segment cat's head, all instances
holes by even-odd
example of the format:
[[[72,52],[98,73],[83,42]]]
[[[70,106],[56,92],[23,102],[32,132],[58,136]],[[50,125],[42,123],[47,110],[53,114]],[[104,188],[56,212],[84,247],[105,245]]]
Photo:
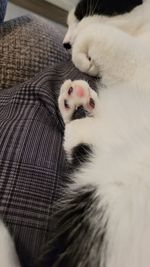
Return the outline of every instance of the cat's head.
[[[71,39],[74,32],[79,22],[83,20],[86,17],[97,15],[106,16],[114,16],[122,14],[129,12],[137,6],[141,4],[142,4],[143,0],[80,0],[76,7],[69,12],[67,23],[68,25],[68,30],[66,34],[63,42],[64,46],[67,50],[71,48]]]

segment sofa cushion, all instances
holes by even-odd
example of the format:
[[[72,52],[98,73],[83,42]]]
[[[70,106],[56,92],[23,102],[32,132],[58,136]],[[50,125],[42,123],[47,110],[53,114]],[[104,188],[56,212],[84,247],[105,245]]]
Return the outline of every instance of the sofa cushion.
[[[63,47],[62,42],[64,34],[64,30],[61,31],[56,25],[52,23],[48,24],[43,20],[35,17],[29,16],[24,16],[0,24],[0,43],[1,41],[0,50],[0,89],[10,88],[29,79],[33,77],[38,73],[44,70],[47,66],[51,66],[56,63],[61,62],[69,58],[68,54]]]

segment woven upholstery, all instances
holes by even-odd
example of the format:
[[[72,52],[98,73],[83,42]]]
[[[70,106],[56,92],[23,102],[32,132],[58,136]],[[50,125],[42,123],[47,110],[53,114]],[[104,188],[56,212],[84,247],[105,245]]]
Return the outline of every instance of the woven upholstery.
[[[0,85],[0,89],[9,88],[25,81],[33,77],[38,73],[44,70],[47,66],[51,66],[68,58],[68,55],[62,45],[63,33],[57,30],[57,27],[52,24],[48,24],[40,20],[35,17],[24,16],[4,23],[0,25]]]

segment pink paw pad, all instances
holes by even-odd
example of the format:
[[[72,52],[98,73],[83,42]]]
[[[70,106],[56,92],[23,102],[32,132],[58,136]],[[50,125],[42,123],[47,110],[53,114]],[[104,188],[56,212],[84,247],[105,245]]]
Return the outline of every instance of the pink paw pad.
[[[76,95],[79,97],[84,97],[85,94],[84,89],[82,86],[77,86],[75,87],[76,93]]]
[[[69,87],[67,91],[68,98],[67,96],[65,100],[64,98],[64,105],[65,109],[69,109],[71,108],[69,100],[71,96],[72,102],[74,97],[75,101],[74,103],[79,102],[79,106],[78,104],[75,104],[76,108],[81,107],[86,110],[90,112],[95,108],[95,100],[90,96],[90,92],[86,90],[86,88],[84,86],[76,84],[77,85],[71,86]],[[79,100],[80,97],[80,102]],[[83,99],[83,104],[82,102]]]
[[[80,86],[76,86],[75,89],[75,94],[79,97],[84,97],[85,95],[84,88]],[[70,96],[73,92],[74,91],[73,87],[70,87],[68,91],[68,95]]]

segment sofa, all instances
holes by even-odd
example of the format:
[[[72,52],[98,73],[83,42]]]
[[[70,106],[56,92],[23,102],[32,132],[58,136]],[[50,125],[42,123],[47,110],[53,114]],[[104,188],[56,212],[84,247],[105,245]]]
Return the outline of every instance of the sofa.
[[[63,140],[64,124],[60,115],[57,104],[57,99],[61,84],[67,79],[83,79],[88,81],[94,89],[96,80],[82,73],[75,68],[71,61],[70,56],[63,48],[62,43],[64,32],[59,29],[55,24],[46,22],[36,17],[26,16],[17,18],[6,22],[2,22],[6,7],[6,1],[0,1],[4,8],[1,11],[0,37],[1,41],[0,52],[0,215],[8,227],[14,239],[19,256],[23,266],[33,266],[47,241],[49,233],[54,230],[50,219],[57,210],[57,202],[65,192],[66,181],[63,176],[63,170],[66,163],[65,153],[63,149]]]

